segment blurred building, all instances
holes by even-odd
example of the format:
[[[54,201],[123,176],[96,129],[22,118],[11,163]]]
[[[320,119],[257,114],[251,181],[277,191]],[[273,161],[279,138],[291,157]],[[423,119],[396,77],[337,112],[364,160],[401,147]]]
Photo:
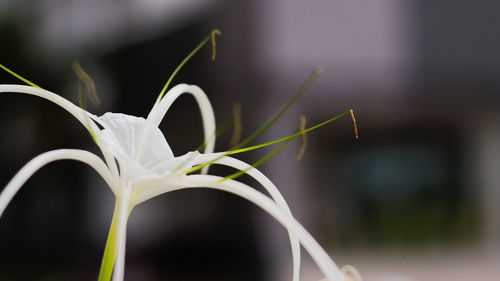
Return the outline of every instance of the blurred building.
[[[220,122],[231,117],[231,105],[238,100],[243,106],[244,132],[248,135],[281,107],[318,64],[326,70],[307,94],[257,142],[278,138],[296,131],[299,113],[307,115],[309,126],[354,108],[361,136],[355,141],[349,117],[310,133],[305,158],[298,164],[294,159],[298,144],[291,145],[261,168],[282,191],[295,215],[339,263],[357,264],[367,280],[495,280],[499,273],[500,207],[496,202],[500,197],[500,67],[497,2],[447,1],[343,0],[207,1],[36,1],[0,1],[1,62],[69,99],[76,100],[76,80],[70,70],[70,62],[77,58],[96,81],[104,105],[94,112],[117,111],[145,117],[168,75],[182,59],[214,26],[224,32],[217,42],[217,61],[209,61],[209,47],[201,51],[181,72],[175,81],[200,85],[208,93]],[[189,280],[200,279],[279,280],[291,278],[291,260],[286,231],[268,216],[233,196],[196,190],[165,196],[135,210],[129,225],[127,280]],[[38,274],[47,274],[38,280],[74,279],[76,271],[85,281],[96,273],[112,211],[112,196],[102,182],[78,165],[55,164],[53,168],[44,168],[17,197],[0,222],[0,249],[6,254],[1,258],[0,279],[13,279],[20,274],[31,280]],[[94,149],[76,122],[61,119],[63,111],[30,97],[2,96],[0,103],[1,130],[5,135],[0,147],[1,182],[5,184],[22,164],[41,152],[66,146]],[[196,104],[187,97],[177,101],[162,128],[176,155],[197,147],[202,138]],[[306,257],[303,277],[321,277]],[[29,254],[33,271],[26,273],[18,264]],[[240,156],[250,163],[265,155],[265,151]],[[226,149],[230,134],[224,134],[218,144],[220,150]],[[16,81],[2,72],[0,82]],[[52,259],[36,265],[47,254]],[[75,177],[86,178],[75,186]],[[222,175],[232,171],[215,168]]]

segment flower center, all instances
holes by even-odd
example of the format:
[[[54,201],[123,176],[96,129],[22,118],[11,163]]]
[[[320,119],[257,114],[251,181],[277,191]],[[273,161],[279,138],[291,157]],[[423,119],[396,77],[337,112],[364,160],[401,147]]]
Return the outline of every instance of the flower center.
[[[141,154],[137,156],[137,145],[141,138],[144,129],[147,123],[146,119],[129,115],[118,113],[106,113],[95,120],[104,128],[95,134],[101,147],[112,154],[116,158],[120,165],[121,174],[126,174],[125,169],[133,174],[145,172],[144,170],[152,171],[158,165],[173,159],[174,155],[161,131],[155,127],[149,137],[144,144],[143,150]]]

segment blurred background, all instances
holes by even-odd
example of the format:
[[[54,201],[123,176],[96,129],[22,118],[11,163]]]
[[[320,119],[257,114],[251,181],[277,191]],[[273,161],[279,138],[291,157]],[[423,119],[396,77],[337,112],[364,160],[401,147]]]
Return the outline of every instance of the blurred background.
[[[206,46],[181,71],[173,83],[193,83],[204,89],[212,102],[219,125],[230,118],[234,101],[242,104],[243,135],[248,136],[284,104],[317,65],[323,65],[325,73],[293,108],[255,143],[260,143],[287,135],[297,130],[299,114],[306,114],[310,126],[353,108],[357,117],[360,139],[354,140],[351,120],[347,117],[309,133],[307,151],[301,163],[294,160],[300,142],[296,141],[260,168],[279,187],[296,217],[340,265],[351,264],[357,267],[366,281],[497,280],[500,273],[500,71],[499,2],[491,0],[477,2],[461,0],[410,1],[406,0],[268,0],[240,1],[218,0],[86,0],[0,0],[0,62],[37,84],[78,103],[78,83],[70,64],[77,59],[95,81],[103,105],[89,109],[99,115],[109,111],[146,117],[162,87],[176,65],[215,27],[224,33],[217,40],[217,59],[212,63],[210,46]],[[128,225],[126,280],[291,280],[291,252],[286,231],[265,212],[233,195],[203,189],[174,192],[154,199],[135,208]],[[95,172],[82,164],[69,161],[50,164],[32,177],[23,187],[0,220],[0,280],[96,280],[114,205],[113,194]],[[57,148],[79,148],[99,153],[82,126],[61,108],[37,97],[15,94],[0,95],[0,186],[4,186],[24,164],[40,153]],[[203,141],[201,120],[195,100],[186,94],[175,103],[160,126],[176,156],[192,150]],[[303,253],[302,280],[317,280],[323,277],[308,255]],[[238,155],[243,160],[252,163],[270,151],[265,149]],[[227,150],[231,134],[230,129],[217,141],[217,151]],[[0,83],[20,83],[16,79],[1,71]],[[212,166],[212,173],[226,175],[234,171]],[[244,176],[240,180],[261,188]]]

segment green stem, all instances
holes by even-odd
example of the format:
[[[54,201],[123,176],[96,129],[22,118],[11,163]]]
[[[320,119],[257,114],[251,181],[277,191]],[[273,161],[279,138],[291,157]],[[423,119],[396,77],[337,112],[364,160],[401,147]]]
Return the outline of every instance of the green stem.
[[[116,253],[116,222],[118,218],[118,198],[115,203],[115,207],[113,215],[112,221],[108,235],[100,270],[99,274],[98,281],[107,281],[111,280],[111,277],[113,270]]]

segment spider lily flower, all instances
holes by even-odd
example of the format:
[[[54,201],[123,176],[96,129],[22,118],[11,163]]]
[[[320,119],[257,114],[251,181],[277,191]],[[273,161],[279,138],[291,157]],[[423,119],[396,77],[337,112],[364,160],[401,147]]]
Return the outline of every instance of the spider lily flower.
[[[102,264],[105,268],[100,273],[110,275],[114,264],[113,281],[123,280],[124,268],[126,228],[128,216],[135,206],[151,198],[171,191],[188,188],[210,188],[233,193],[252,202],[266,211],[286,227],[291,235],[292,246],[297,250],[297,240],[308,251],[329,280],[343,280],[343,276],[336,265],[308,232],[293,217],[285,201],[273,183],[262,173],[248,164],[229,156],[225,156],[225,152],[213,153],[215,121],[211,105],[203,91],[195,86],[181,84],[172,88],[159,103],[154,106],[147,119],[119,113],[107,113],[98,117],[80,108],[63,98],[51,92],[30,86],[16,85],[0,85],[0,93],[23,93],[41,97],[58,104],[80,121],[91,134],[104,155],[104,161],[97,156],[87,151],[74,149],[62,149],[46,152],[36,157],[25,165],[6,186],[0,196],[0,216],[20,188],[38,169],[51,162],[61,160],[74,160],[83,162],[94,168],[109,186],[116,197],[116,206],[109,238],[107,258],[112,260]],[[203,118],[206,146],[204,153],[193,151],[181,156],[175,157],[158,126],[174,100],[183,93],[191,93],[199,104]],[[241,170],[253,177],[269,192],[271,198],[240,182],[212,175],[189,175],[181,172],[208,162],[232,167]],[[298,271],[293,276],[298,280]]]
[[[101,116],[94,115],[56,94],[41,88],[0,65],[2,68],[32,86],[16,85],[0,85],[0,93],[19,93],[37,96],[48,100],[58,105],[70,113],[86,128],[101,151],[103,158],[84,150],[72,149],[59,149],[43,153],[30,161],[20,170],[0,193],[0,218],[12,199],[26,181],[40,168],[52,162],[62,160],[75,160],[85,163],[97,171],[110,188],[116,198],[115,209],[109,232],[99,275],[99,281],[122,281],[124,277],[127,220],[134,207],[152,198],[171,191],[190,188],[207,188],[229,192],[246,199],[263,209],[283,225],[288,231],[292,250],[293,266],[293,281],[299,281],[300,255],[300,244],[309,253],[327,279],[331,281],[360,280],[352,267],[341,271],[325,251],[293,216],[285,200],[273,183],[253,165],[248,164],[230,156],[234,154],[255,149],[279,142],[285,141],[319,127],[350,113],[354,121],[352,111],[344,113],[317,125],[284,138],[256,146],[242,148],[243,144],[259,134],[257,132],[234,149],[229,151],[214,153],[215,137],[215,119],[212,107],[206,95],[199,87],[192,85],[180,84],[164,93],[173,76],[168,81],[146,119],[120,113],[106,113]],[[170,107],[177,98],[185,92],[193,95],[199,106],[203,122],[205,147],[203,153],[193,151],[176,157],[158,127]],[[207,174],[209,166],[214,164],[229,166],[247,174],[263,186],[270,196],[264,194],[249,186],[235,180],[236,176],[221,177]],[[285,106],[258,130],[263,131],[281,116],[284,112],[310,83],[310,78]],[[181,64],[174,72],[174,76],[180,67],[209,39],[205,39]],[[202,174],[191,174],[191,172],[202,169]],[[213,35],[217,33],[212,32],[212,43],[214,46]]]

